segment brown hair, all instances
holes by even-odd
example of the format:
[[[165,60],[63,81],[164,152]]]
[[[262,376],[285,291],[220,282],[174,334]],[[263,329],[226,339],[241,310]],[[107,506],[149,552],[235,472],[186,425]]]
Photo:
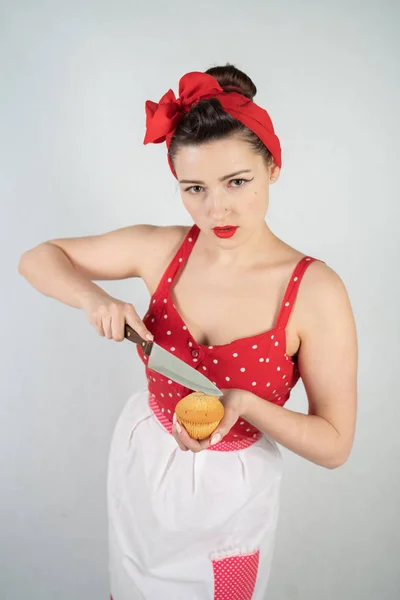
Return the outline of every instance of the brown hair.
[[[256,134],[225,111],[217,98],[210,98],[202,100],[192,107],[190,111],[183,116],[176,129],[170,143],[169,154],[173,162],[180,148],[184,146],[197,145],[206,142],[231,137],[234,133],[250,145],[254,152],[262,156],[268,169],[272,161],[272,155]],[[238,91],[252,101],[257,92],[257,88],[251,79],[243,71],[228,63],[224,66],[215,66],[204,72],[213,76],[225,91]]]

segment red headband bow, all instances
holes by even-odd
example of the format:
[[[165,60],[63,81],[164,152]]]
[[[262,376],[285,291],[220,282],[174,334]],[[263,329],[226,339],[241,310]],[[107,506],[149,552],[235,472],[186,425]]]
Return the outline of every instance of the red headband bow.
[[[275,134],[272,122],[267,111],[239,92],[225,92],[214,77],[209,74],[201,72],[191,72],[184,75],[179,82],[179,98],[176,98],[174,93],[171,89],[162,96],[158,104],[149,100],[145,102],[146,120],[146,132],[143,144],[166,142],[168,150],[174,132],[183,115],[190,110],[193,105],[201,100],[213,97],[218,98],[226,112],[241,122],[258,136],[271,153],[277,166],[281,168],[281,149],[279,139]],[[168,163],[175,178],[176,176],[172,162],[168,153]]]

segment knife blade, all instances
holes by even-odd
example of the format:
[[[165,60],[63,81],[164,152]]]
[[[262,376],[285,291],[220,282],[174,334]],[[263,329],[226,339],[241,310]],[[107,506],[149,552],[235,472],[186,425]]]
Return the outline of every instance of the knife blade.
[[[143,353],[149,357],[148,364],[148,368],[155,371],[184,386],[193,391],[199,391],[209,395],[222,396],[223,394],[219,388],[215,385],[204,375],[177,357],[154,342],[143,339],[134,329],[125,323],[125,338],[141,346]]]

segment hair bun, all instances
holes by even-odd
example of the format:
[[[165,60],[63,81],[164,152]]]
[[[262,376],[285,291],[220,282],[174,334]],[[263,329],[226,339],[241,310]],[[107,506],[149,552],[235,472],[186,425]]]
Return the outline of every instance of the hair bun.
[[[257,92],[257,88],[251,79],[242,71],[228,63],[225,65],[212,67],[205,72],[213,76],[224,90],[228,91],[233,88],[231,91],[239,91],[252,101]]]

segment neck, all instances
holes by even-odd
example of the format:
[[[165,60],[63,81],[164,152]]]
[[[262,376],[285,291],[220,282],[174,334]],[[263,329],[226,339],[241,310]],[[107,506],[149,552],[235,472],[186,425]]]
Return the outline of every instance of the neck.
[[[255,263],[262,257],[265,262],[265,256],[272,253],[277,243],[277,238],[271,231],[265,222],[262,222],[259,227],[250,232],[245,239],[237,242],[229,240],[229,245],[223,240],[219,241],[214,235],[205,235],[200,232],[198,242],[202,249],[208,261],[216,267],[224,268],[247,267]]]

